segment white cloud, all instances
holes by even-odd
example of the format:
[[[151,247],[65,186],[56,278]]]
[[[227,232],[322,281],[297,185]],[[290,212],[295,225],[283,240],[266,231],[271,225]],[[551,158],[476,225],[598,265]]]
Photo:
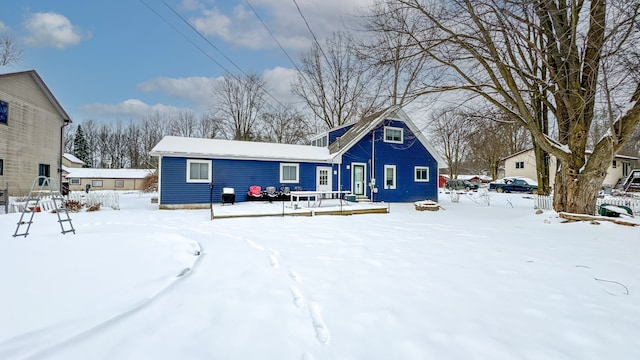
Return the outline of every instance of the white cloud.
[[[150,105],[138,99],[129,99],[116,104],[108,104],[96,103],[82,106],[80,110],[93,116],[118,117],[129,118],[139,118],[155,112],[165,114],[169,113],[170,114],[177,113],[181,111],[190,110],[162,104]]]
[[[218,7],[208,7],[202,2],[198,2],[198,6],[194,6],[194,0],[184,0],[191,5],[191,9],[198,10],[199,14],[190,18],[191,24],[206,36],[215,36],[235,45],[251,49],[274,48],[278,46],[249,6],[239,5],[225,12]],[[290,49],[299,50],[307,50],[310,46],[312,37],[306,25],[295,4],[290,2],[283,5],[282,0],[253,0],[252,5],[283,47]],[[315,35],[321,41],[332,32],[339,29],[343,29],[357,19],[359,13],[374,2],[374,0],[312,0],[298,3],[301,11]]]
[[[297,72],[295,69],[278,67],[272,69],[268,69],[263,72],[263,78],[272,96],[284,103],[290,102],[293,96],[291,93],[291,82],[295,79]]]
[[[0,32],[7,32],[9,31],[9,27],[5,25],[1,20],[0,23]]]
[[[27,34],[25,38],[25,43],[37,47],[51,47],[60,49],[80,43],[85,36],[82,33],[81,29],[71,24],[70,20],[61,14],[50,12],[36,13],[30,14],[24,24]]]
[[[161,92],[177,98],[182,98],[190,100],[199,111],[205,111],[211,107],[212,103],[212,90],[213,86],[219,78],[196,77],[180,78],[175,78],[159,77],[141,83],[136,86],[137,90],[148,92]]]

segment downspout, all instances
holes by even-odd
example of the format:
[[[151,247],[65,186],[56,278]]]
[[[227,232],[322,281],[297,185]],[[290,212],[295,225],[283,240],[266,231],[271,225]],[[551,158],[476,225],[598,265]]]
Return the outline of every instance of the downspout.
[[[375,130],[376,129],[372,130],[372,142],[371,159],[370,180],[370,184],[371,202],[374,202],[374,189],[376,185],[375,181]]]
[[[59,154],[58,165],[59,189],[57,189],[62,195],[62,172],[63,174],[62,165],[62,160],[64,152],[64,131],[66,126],[68,126],[71,121],[66,119],[60,129],[60,149]]]

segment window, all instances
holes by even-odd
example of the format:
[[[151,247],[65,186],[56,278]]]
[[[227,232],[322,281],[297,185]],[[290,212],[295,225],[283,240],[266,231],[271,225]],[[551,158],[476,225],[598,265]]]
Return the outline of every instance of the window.
[[[327,136],[323,136],[323,137],[316,139],[312,140],[311,143],[312,146],[321,147],[325,147],[327,146],[328,138]]]
[[[417,166],[413,169],[415,169],[414,173],[415,175],[414,181],[417,182],[429,182],[429,168],[424,166]]]
[[[384,165],[384,174],[385,178],[384,189],[396,189],[396,165]]]
[[[103,187],[103,180],[92,180],[92,187]]]
[[[403,143],[403,129],[401,128],[389,127],[384,127],[384,140],[385,142],[394,143]]]
[[[299,164],[288,164],[282,163],[284,164],[280,164],[280,183],[299,183]]]
[[[116,188],[120,188],[124,187],[124,180],[115,180],[115,186]]]
[[[3,159],[0,159],[0,176],[3,175]]]
[[[186,181],[193,183],[211,183],[211,160],[187,160],[187,177]]]
[[[8,124],[8,116],[9,110],[8,103],[4,101],[0,100],[0,123]]]
[[[71,179],[70,180],[70,184],[73,185],[81,185],[81,180],[78,178],[73,178]]]
[[[516,169],[524,169],[524,161],[520,161],[515,163]]]
[[[38,175],[40,177],[50,178],[50,165],[46,164],[39,164]],[[42,186],[44,182],[44,180],[45,179],[41,178],[39,180],[39,186]]]
[[[613,168],[617,168],[617,161],[615,160],[613,160],[612,165]]]

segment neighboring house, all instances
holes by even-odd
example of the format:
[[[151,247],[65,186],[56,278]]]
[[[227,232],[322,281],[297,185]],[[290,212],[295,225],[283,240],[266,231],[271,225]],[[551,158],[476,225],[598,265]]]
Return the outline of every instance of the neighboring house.
[[[151,155],[159,157],[159,208],[206,208],[210,201],[220,202],[222,188],[231,187],[235,189],[236,201],[246,201],[248,188],[253,185],[297,188],[316,191],[349,191],[360,199],[372,201],[403,202],[428,199],[437,200],[438,168],[442,162],[421,133],[405,112],[398,107],[391,107],[358,122],[329,131],[315,138],[315,146],[266,143],[166,136],[152,149]]]
[[[82,161],[72,154],[66,153],[64,153],[62,159],[62,166],[63,174],[66,176],[72,168],[83,168],[85,164],[86,163]]]
[[[86,191],[88,185],[90,190],[144,190],[145,183],[144,178],[155,171],[154,170],[144,169],[112,169],[90,168],[68,168],[69,173],[66,176],[66,180],[69,184],[69,190],[74,191]]]
[[[537,179],[537,171],[534,150],[531,148],[511,155],[503,159],[505,170],[505,177],[510,177],[514,176],[527,177],[533,179]],[[619,180],[624,179],[629,175],[632,169],[637,167],[640,158],[620,155],[616,155],[607,170],[607,174],[602,185],[608,185],[613,187],[617,184]],[[550,185],[552,188],[555,180],[556,164],[556,157],[550,156]]]
[[[0,183],[4,189],[5,182],[9,184],[9,194],[13,196],[22,196],[27,195],[36,176],[54,177],[60,180],[62,164],[62,150],[64,126],[68,125],[71,121],[69,116],[61,106],[35,70],[14,73],[0,74]]]

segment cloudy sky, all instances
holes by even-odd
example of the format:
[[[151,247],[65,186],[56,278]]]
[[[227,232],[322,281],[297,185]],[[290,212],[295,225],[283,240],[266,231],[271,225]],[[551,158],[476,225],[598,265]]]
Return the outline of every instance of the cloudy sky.
[[[78,1],[23,0],[3,2],[0,14],[0,32],[13,38],[24,52],[21,65],[0,68],[0,73],[36,69],[74,121],[89,119],[104,121],[134,119],[156,110],[165,112],[189,109],[198,113],[205,112],[211,105],[211,85],[227,71],[234,73],[255,73],[264,77],[273,96],[290,102],[289,84],[294,75],[294,66],[269,34],[262,21],[294,60],[311,46],[312,38],[304,18],[318,38],[322,39],[332,31],[346,28],[371,0],[115,0],[100,2]]]

